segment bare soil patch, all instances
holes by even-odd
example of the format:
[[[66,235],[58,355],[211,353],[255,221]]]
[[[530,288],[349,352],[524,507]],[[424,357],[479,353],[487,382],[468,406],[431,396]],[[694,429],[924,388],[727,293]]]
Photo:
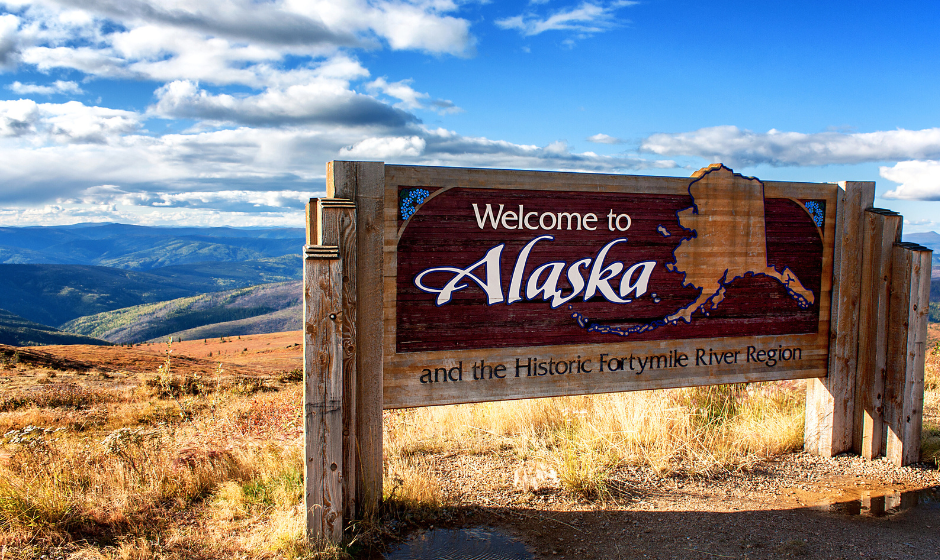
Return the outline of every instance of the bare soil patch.
[[[931,465],[897,468],[883,460],[871,462],[849,455],[828,459],[798,453],[753,465],[747,469],[703,478],[676,476],[662,478],[645,468],[623,468],[612,474],[608,482],[609,495],[588,500],[555,487],[526,493],[513,488],[513,471],[519,464],[512,456],[458,455],[425,457],[444,486],[446,507],[441,515],[407,524],[414,531],[436,526],[496,526],[525,542],[536,558],[641,558],[662,559],[685,558],[799,558],[940,559],[940,505],[936,502],[905,508],[916,502],[916,491],[934,489],[920,495],[922,500],[940,500],[940,472]]]

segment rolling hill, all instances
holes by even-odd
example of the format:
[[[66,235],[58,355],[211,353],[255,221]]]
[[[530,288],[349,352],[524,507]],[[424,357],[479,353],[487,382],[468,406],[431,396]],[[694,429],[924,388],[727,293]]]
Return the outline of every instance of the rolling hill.
[[[211,324],[172,333],[165,336],[172,336],[177,339],[188,340],[238,336],[246,335],[275,333],[302,330],[303,326],[302,309],[302,302],[298,301],[295,305],[281,310],[249,318]],[[155,341],[162,342],[165,338],[161,337]]]
[[[61,326],[63,330],[99,338],[112,342],[140,342],[173,336],[182,336],[187,339],[294,330],[301,328],[302,282],[297,281],[261,285],[134,306],[78,318]]]
[[[0,265],[0,307],[38,323],[57,326],[79,317],[147,303],[152,303],[265,283],[296,280],[302,276],[301,256],[286,255],[265,260],[231,263],[200,263],[189,265],[178,265],[144,272],[97,266],[73,265]]]
[[[36,323],[14,314],[4,309],[0,309],[0,344],[15,346],[64,345],[71,344],[106,345],[111,343],[99,339],[68,332],[63,332],[57,329]]]

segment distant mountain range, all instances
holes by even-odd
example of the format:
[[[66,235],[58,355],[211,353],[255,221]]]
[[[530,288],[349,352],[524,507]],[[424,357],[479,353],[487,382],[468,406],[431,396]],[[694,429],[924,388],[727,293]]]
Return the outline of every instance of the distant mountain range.
[[[302,275],[302,262],[299,255],[259,261],[236,263],[201,263],[193,265],[181,265],[141,272],[98,266],[70,265],[0,265],[0,307],[33,321],[55,327],[79,317],[147,303],[153,303],[275,281],[298,280]]]
[[[110,342],[86,336],[62,331],[57,329],[30,321],[0,308],[0,344],[15,346],[61,345],[74,344],[106,345]]]
[[[931,231],[929,232],[925,232],[905,234],[903,236],[904,241],[916,243],[920,244],[932,249],[935,247],[940,247],[940,233]]]
[[[298,280],[302,277],[302,247],[305,242],[302,228],[187,228],[152,227],[108,223],[45,227],[0,227],[0,307],[29,320],[51,326],[57,326],[79,317],[137,305],[262,284]]]
[[[176,265],[212,262],[233,262],[256,261],[286,255],[300,255],[305,237],[303,228],[183,228],[153,227],[109,223],[43,227],[0,227],[0,264],[67,264],[94,265],[141,271]]]
[[[299,330],[302,324],[302,281],[262,285],[135,306],[78,318],[62,325],[63,330],[90,336],[116,343],[141,342],[175,336],[187,339]]]

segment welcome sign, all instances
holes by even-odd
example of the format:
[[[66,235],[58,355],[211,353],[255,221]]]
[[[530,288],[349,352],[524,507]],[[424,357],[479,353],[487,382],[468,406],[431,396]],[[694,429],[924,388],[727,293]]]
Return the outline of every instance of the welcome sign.
[[[308,534],[339,541],[345,521],[375,507],[382,495],[382,410],[392,408],[784,379],[807,378],[805,450],[829,457],[852,448],[869,459],[883,454],[899,465],[918,460],[931,251],[900,242],[901,216],[872,207],[874,183],[858,182],[835,184],[762,181],[714,164],[686,178],[399,166],[370,162],[331,162],[327,167],[327,198],[310,200],[304,265],[306,496]]]
[[[386,408],[549,395],[579,394],[725,382],[825,376],[827,367],[828,330],[837,185],[765,183],[718,165],[685,179],[489,171],[465,172],[435,168],[387,168],[386,199],[396,204],[386,212],[386,235],[395,248],[387,252],[386,283],[394,282],[393,305],[386,300],[385,399]]]

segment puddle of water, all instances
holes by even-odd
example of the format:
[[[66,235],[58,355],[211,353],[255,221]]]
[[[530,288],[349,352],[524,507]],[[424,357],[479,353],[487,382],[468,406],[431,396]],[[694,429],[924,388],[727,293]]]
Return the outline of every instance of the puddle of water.
[[[533,556],[521,542],[494,529],[477,527],[460,529],[435,529],[418,534],[400,545],[383,557],[387,560],[532,560]]]
[[[881,517],[894,515],[913,508],[926,509],[940,509],[940,486],[921,490],[912,491],[884,490],[859,490],[857,497],[842,498],[838,501],[818,504],[813,507],[818,510],[853,516]]]

